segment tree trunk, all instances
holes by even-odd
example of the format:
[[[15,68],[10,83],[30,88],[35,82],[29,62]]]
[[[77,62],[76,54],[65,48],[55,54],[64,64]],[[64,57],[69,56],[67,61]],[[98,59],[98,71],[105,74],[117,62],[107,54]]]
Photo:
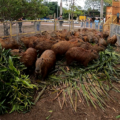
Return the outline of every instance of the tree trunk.
[[[9,32],[10,27],[10,23],[4,22],[3,21],[4,32],[4,36],[6,36],[10,35]],[[11,25],[11,26],[16,23],[12,22]]]
[[[101,0],[101,5],[100,14],[100,18],[103,18],[103,0]]]
[[[4,36],[8,36],[9,35],[9,31],[8,30],[10,29],[10,25],[6,22],[7,23],[3,22],[4,30]]]
[[[60,5],[60,15],[62,15],[62,0],[61,0]]]

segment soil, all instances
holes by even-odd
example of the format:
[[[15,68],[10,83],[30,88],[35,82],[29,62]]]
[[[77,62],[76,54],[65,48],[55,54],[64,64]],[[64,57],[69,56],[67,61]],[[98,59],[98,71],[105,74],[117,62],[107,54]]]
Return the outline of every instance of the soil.
[[[96,110],[91,104],[91,106],[87,106],[87,104],[84,105],[80,102],[78,102],[77,107],[77,111],[75,112],[71,106],[70,104],[64,105],[63,109],[60,108],[59,104],[58,99],[57,99],[53,101],[53,99],[57,97],[56,93],[54,93],[46,91],[45,92],[40,99],[36,104],[37,105],[33,106],[29,113],[21,113],[15,112],[10,114],[0,115],[0,120],[48,120],[46,119],[51,120],[116,120],[116,116],[120,115],[120,93],[116,92],[115,90],[111,90],[109,93],[112,98],[114,98],[114,101],[106,99],[107,107],[105,107],[105,110],[100,109],[99,106]],[[120,89],[120,87],[119,83],[112,83],[116,86]],[[50,28],[54,29],[55,28],[50,26],[46,28],[48,31],[52,29]],[[46,30],[44,26],[41,26],[41,28],[44,32]],[[120,52],[120,48],[118,46],[117,52]],[[29,25],[28,27],[30,28]],[[120,120],[119,118],[118,120]],[[29,32],[29,29],[28,30]]]
[[[63,109],[60,108],[59,103],[57,99],[53,101],[53,100],[56,96],[56,94],[51,92],[49,93],[46,91],[41,98],[31,110],[30,112],[26,113],[19,113],[15,112],[10,114],[1,115],[0,118],[0,120],[46,120],[48,116],[48,119],[51,120],[116,120],[116,115],[117,117],[120,113],[120,93],[116,92],[115,90],[111,90],[110,93],[114,101],[110,100],[107,99],[106,101],[108,106],[106,107],[104,111],[102,109],[98,108],[96,109],[92,106],[83,105],[82,103],[78,102],[77,109],[76,113],[69,104],[65,105],[64,105]],[[112,83],[119,88],[120,88],[119,84],[117,83]]]
[[[23,22],[22,29],[22,34],[25,35],[27,35],[24,33],[28,33],[26,34],[28,35],[32,34],[38,31],[35,29],[34,23],[30,22]],[[41,22],[41,24],[40,28],[41,32],[44,31],[48,31],[49,32],[54,31],[54,22]],[[12,35],[15,36],[19,34],[19,36],[22,35],[18,33],[19,31],[19,29],[16,25],[15,23],[12,27]],[[62,29],[65,29],[69,30],[71,26],[70,25],[69,23],[63,23]],[[3,24],[0,24],[0,36],[4,36],[4,33]],[[74,27],[75,25],[74,29],[79,29],[80,28],[80,24],[75,24]],[[56,30],[59,30],[59,23],[57,23],[56,26]],[[10,34],[10,29],[9,32]]]

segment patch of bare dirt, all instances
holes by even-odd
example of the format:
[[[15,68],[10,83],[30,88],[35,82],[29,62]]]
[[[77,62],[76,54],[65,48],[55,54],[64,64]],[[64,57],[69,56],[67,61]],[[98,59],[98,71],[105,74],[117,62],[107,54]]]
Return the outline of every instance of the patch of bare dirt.
[[[70,104],[65,105],[62,110],[60,107],[57,98],[54,102],[53,100],[56,96],[56,93],[51,93],[45,92],[41,99],[39,100],[35,106],[34,105],[30,112],[26,113],[19,113],[15,112],[10,114],[0,115],[0,120],[46,120],[47,117],[48,119],[49,120],[116,120],[116,116],[120,115],[120,93],[116,92],[115,90],[111,90],[110,92],[110,96],[112,96],[113,100],[109,100],[105,98],[108,106],[107,107],[106,106],[104,111],[100,109],[101,108],[96,109],[92,106],[90,106],[84,105],[80,102],[77,103],[77,112],[74,111],[70,105]],[[51,26],[47,27],[41,26],[41,28],[44,32],[47,29],[48,31],[51,30]],[[114,85],[120,88],[120,84],[116,83],[114,83]],[[120,52],[120,47],[117,47],[116,51],[119,52]],[[52,29],[53,30],[54,30],[53,26]],[[46,29],[44,29],[45,27]],[[119,118],[118,120],[120,120]],[[53,112],[50,112],[51,111]]]
[[[85,107],[82,103],[78,102],[77,112],[74,111],[69,104],[65,105],[61,111],[61,109],[57,100],[53,101],[53,100],[56,96],[56,94],[54,93],[48,94],[48,92],[46,92],[33,108],[32,108],[30,112],[26,113],[19,113],[15,112],[10,114],[1,115],[0,118],[0,120],[46,120],[47,116],[49,120],[116,120],[116,116],[120,114],[120,93],[117,92],[113,90],[110,91],[110,96],[115,99],[112,100],[105,99],[108,105],[105,109],[104,111],[99,108],[97,109],[93,108],[93,106],[89,106],[85,105]],[[116,83],[113,84],[119,88],[120,88],[120,85]]]

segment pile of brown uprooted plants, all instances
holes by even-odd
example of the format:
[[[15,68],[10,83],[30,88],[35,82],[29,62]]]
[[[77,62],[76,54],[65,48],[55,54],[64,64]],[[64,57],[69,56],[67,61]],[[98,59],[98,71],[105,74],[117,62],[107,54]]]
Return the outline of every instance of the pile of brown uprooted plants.
[[[24,64],[27,69],[21,73],[29,74],[32,82],[37,85],[37,89],[34,93],[34,103],[38,105],[40,103],[39,98],[46,93],[54,97],[52,98],[47,97],[53,101],[59,100],[57,104],[62,109],[69,104],[74,111],[76,112],[79,107],[78,101],[82,105],[82,109],[85,105],[92,106],[96,109],[99,107],[100,109],[105,110],[105,107],[108,107],[107,100],[109,99],[115,101],[113,97],[108,94],[112,89],[119,92],[118,86],[114,86],[113,82],[117,82],[119,85],[120,74],[120,70],[118,66],[120,64],[119,60],[120,56],[119,52],[115,52],[117,40],[117,35],[109,36],[109,31],[102,32],[92,29],[83,28],[76,31],[70,32],[65,29],[61,31],[54,31],[50,33],[46,31],[36,35],[27,37],[21,37],[18,43],[14,38],[0,38],[0,43],[3,48],[7,50],[11,48],[10,52],[11,56],[19,56],[19,62]],[[51,95],[53,91],[56,96]],[[51,115],[46,118],[49,119]],[[61,118],[64,120],[69,120],[65,119]],[[49,112],[52,114],[52,111]],[[84,112],[86,115],[88,114]],[[37,120],[36,118],[33,119]],[[3,119],[4,120],[4,116]]]

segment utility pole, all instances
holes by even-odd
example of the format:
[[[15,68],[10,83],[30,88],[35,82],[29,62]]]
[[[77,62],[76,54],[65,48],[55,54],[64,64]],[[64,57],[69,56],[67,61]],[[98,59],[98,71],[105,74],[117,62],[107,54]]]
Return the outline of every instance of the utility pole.
[[[57,1],[57,19],[58,17],[58,0]]]
[[[72,19],[71,24],[71,28],[72,32],[74,28],[74,23],[73,19],[74,13],[74,4],[75,0],[71,0],[71,21]]]
[[[60,5],[60,15],[62,15],[62,0],[61,0]]]
[[[68,19],[70,22],[70,3],[68,1],[69,9],[69,15]]]
[[[103,0],[101,0],[101,4],[100,13],[100,18],[103,18]]]
[[[73,0],[73,18],[74,16],[74,6],[75,2],[74,4],[75,0]]]
[[[71,0],[71,18],[73,21],[73,0]]]
[[[74,11],[74,6],[75,2],[74,4],[75,0],[71,0],[71,18],[73,21]]]

